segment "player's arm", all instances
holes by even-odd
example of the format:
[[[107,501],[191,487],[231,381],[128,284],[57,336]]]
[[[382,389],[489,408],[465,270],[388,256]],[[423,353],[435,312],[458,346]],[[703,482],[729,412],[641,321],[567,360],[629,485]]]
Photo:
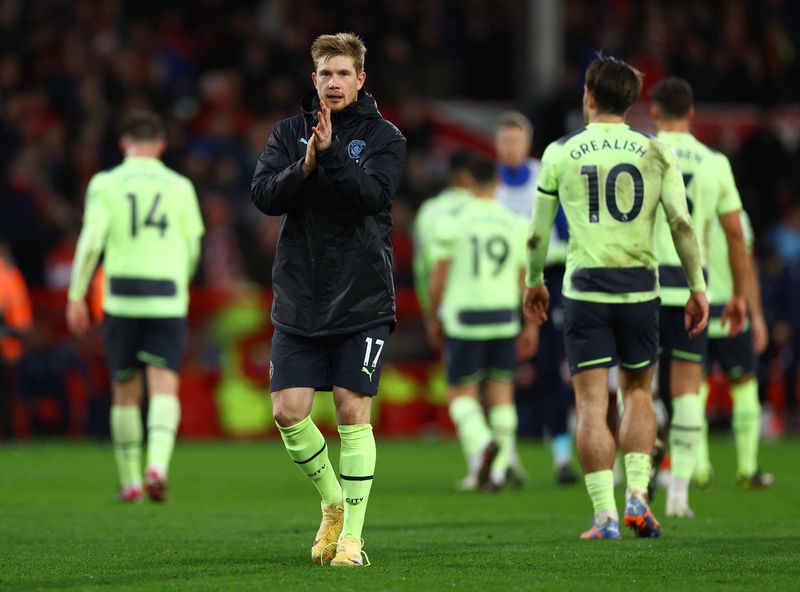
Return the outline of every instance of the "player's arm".
[[[527,287],[533,287],[543,284],[544,280],[543,274],[552,228],[558,209],[558,201],[556,196],[544,191],[540,188],[537,192],[537,196],[526,243],[528,256],[527,261],[525,282]]]
[[[735,336],[742,328],[746,320],[746,299],[748,294],[752,295],[756,281],[754,272],[747,249],[747,243],[742,222],[742,205],[729,160],[724,155],[719,154],[716,162],[721,192],[717,210],[728,243],[729,264],[733,279],[733,296],[727,304],[722,317],[723,323],[729,323],[730,334]]]
[[[186,243],[188,264],[187,272],[189,278],[193,277],[197,269],[201,253],[201,247],[202,237],[205,231],[204,224],[197,196],[193,184],[186,178],[184,189],[186,193],[186,200],[188,211],[184,219],[184,235]]]
[[[285,142],[299,142],[301,138],[285,137],[291,130],[287,123],[279,123],[270,135],[264,152],[260,155],[251,184],[251,199],[255,206],[264,213],[270,215],[282,215],[299,205],[300,197],[306,182],[306,175],[303,170],[309,151],[307,144],[307,155],[297,161],[291,158]]]
[[[539,188],[529,230],[526,244],[527,252],[526,275],[525,282],[526,288],[523,295],[523,315],[531,322],[540,325],[547,320],[547,310],[549,306],[549,292],[544,283],[543,269],[545,265],[552,226],[558,209],[558,202],[557,197],[547,190]]]
[[[430,309],[429,288],[429,281],[430,271],[426,259],[423,238],[420,234],[420,228],[425,215],[425,205],[419,208],[412,230],[413,248],[413,254],[412,267],[415,291],[420,308],[423,314]]]
[[[746,319],[746,299],[748,294],[752,300],[755,283],[751,258],[746,249],[744,233],[741,226],[740,211],[736,210],[720,215],[719,218],[726,237],[728,248],[728,258],[733,280],[733,295],[730,301],[726,304],[722,319],[723,323],[729,323],[729,335],[735,335],[740,332]]]
[[[536,355],[539,346],[540,328],[539,324],[531,321],[523,314],[521,330],[516,343],[516,353],[518,361],[524,361],[529,359]],[[527,271],[524,264],[520,269],[519,286],[520,284],[520,292],[524,295],[526,288],[526,279]]]
[[[438,311],[441,307],[451,260],[443,258],[437,260],[432,270],[429,282],[430,308],[431,311]]]
[[[680,259],[691,295],[685,309],[685,327],[691,337],[697,336],[708,324],[708,302],[705,294],[706,286],[702,271],[702,263],[697,239],[688,209],[683,179],[672,152],[667,148],[661,147],[666,163],[666,168],[662,180],[661,201],[675,247]]]
[[[102,189],[103,173],[94,177],[87,188],[87,193],[83,225],[78,241],[72,267],[70,284],[68,292],[67,323],[70,330],[78,336],[85,334],[89,326],[89,314],[85,299],[89,284],[100,256],[105,245],[109,221],[109,214],[103,198]]]

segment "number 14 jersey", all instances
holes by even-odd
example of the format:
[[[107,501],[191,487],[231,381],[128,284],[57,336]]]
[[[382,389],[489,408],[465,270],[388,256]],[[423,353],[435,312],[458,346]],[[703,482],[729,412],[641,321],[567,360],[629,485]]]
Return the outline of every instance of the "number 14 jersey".
[[[456,339],[475,340],[501,339],[516,336],[520,328],[521,281],[525,258],[526,222],[495,199],[481,198],[469,198],[451,214],[439,218],[433,231],[432,252],[434,260],[449,260],[449,269],[442,302],[442,321],[445,335]]]
[[[181,317],[187,315],[189,278],[192,272],[190,251],[205,231],[194,187],[188,179],[171,170],[159,160],[151,158],[128,157],[122,164],[109,171],[96,174],[88,184],[81,241],[88,241],[90,250],[104,253],[104,310],[109,314],[126,317]],[[86,287],[81,285],[72,285],[70,297],[81,296]]]
[[[672,150],[654,137],[633,130],[623,123],[590,123],[583,129],[550,144],[543,155],[537,199],[550,200],[561,204],[569,225],[569,240],[563,294],[571,299],[607,303],[642,302],[658,297],[657,261],[654,249],[654,228],[657,212],[662,205],[668,219],[672,221],[684,241],[695,243],[685,196],[683,181]],[[696,272],[693,278],[694,286],[705,289],[698,260],[689,264]],[[534,232],[529,243],[532,252],[538,250],[537,237]],[[686,250],[697,256],[697,247]]]

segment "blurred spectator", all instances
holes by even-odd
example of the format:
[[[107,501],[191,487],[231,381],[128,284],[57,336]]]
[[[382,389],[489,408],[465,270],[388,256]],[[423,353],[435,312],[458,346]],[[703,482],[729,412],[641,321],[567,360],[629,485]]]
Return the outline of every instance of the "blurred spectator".
[[[5,440],[12,440],[15,436],[13,428],[13,403],[16,380],[15,372],[17,364],[24,351],[22,338],[30,328],[32,321],[31,306],[25,281],[11,260],[7,243],[0,238],[0,429]]]

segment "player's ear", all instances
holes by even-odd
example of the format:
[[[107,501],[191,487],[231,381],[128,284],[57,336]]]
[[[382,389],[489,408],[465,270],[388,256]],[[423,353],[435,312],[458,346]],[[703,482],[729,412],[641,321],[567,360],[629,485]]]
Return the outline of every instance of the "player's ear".
[[[119,147],[122,153],[125,154],[130,144],[130,140],[126,136],[122,136],[119,141]]]
[[[365,82],[366,76],[366,72],[362,70],[358,75],[358,79],[357,90],[361,90]]]
[[[689,119],[693,119],[695,116],[696,111],[693,105],[690,105],[689,108],[688,113],[688,117]]]
[[[312,72],[311,74],[312,84],[314,84],[315,87],[316,85],[316,81],[317,75],[316,77],[316,72]]]
[[[655,121],[661,120],[661,109],[659,105],[654,102],[650,106],[650,112],[651,118]]]

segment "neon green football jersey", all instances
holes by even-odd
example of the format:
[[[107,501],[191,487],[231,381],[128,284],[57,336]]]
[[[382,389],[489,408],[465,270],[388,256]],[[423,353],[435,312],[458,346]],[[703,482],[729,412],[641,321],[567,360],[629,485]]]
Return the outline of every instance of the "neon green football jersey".
[[[448,259],[450,263],[442,301],[442,317],[444,332],[448,337],[470,340],[502,339],[516,336],[520,330],[521,274],[524,266],[526,231],[526,225],[523,219],[493,199],[472,198],[450,215],[439,218],[435,232],[436,241],[433,247],[434,260]]]
[[[722,325],[719,310],[732,298],[734,291],[733,277],[728,257],[728,250],[727,239],[719,219],[714,219],[709,230],[707,257],[709,277],[709,302],[712,308],[708,329],[709,338],[723,338],[728,336],[728,329]],[[745,239],[745,245],[748,253],[752,252],[754,241],[754,235],[749,217],[743,208],[740,212],[740,220]],[[749,321],[746,321],[743,331],[749,327]]]
[[[88,184],[83,227],[77,248],[69,294],[70,299],[83,299],[99,254],[103,251],[105,276],[104,309],[109,314],[126,317],[186,317],[188,306],[188,285],[199,251],[199,239],[205,231],[194,187],[188,179],[174,172],[157,159],[128,157],[122,164],[109,171],[96,174]]]
[[[709,233],[712,225],[721,215],[742,209],[741,201],[727,157],[708,148],[689,133],[673,132],[660,132],[657,137],[674,150],[683,176],[689,208],[698,237],[702,261],[707,265],[707,255],[709,244]],[[679,258],[671,239],[670,232],[663,212],[658,212],[656,226],[656,252],[659,262],[662,306],[684,306],[689,297],[689,291]]]
[[[673,234],[683,253],[695,290],[705,290],[696,240],[687,207],[682,179],[672,150],[654,137],[633,130],[623,123],[590,123],[583,129],[550,144],[544,153],[534,214],[531,222],[527,284],[533,286],[540,285],[550,229],[560,202],[569,224],[569,238],[563,294],[570,299],[607,303],[642,302],[658,297],[657,261],[654,249],[653,236],[657,212],[663,209],[667,214]]]
[[[439,218],[451,216],[452,212],[471,198],[470,192],[463,188],[448,188],[436,196],[426,200],[420,207],[415,218],[413,230],[414,252],[413,264],[415,288],[420,308],[424,311],[430,310],[429,280],[435,261],[433,257],[432,246],[435,242],[434,234]]]

